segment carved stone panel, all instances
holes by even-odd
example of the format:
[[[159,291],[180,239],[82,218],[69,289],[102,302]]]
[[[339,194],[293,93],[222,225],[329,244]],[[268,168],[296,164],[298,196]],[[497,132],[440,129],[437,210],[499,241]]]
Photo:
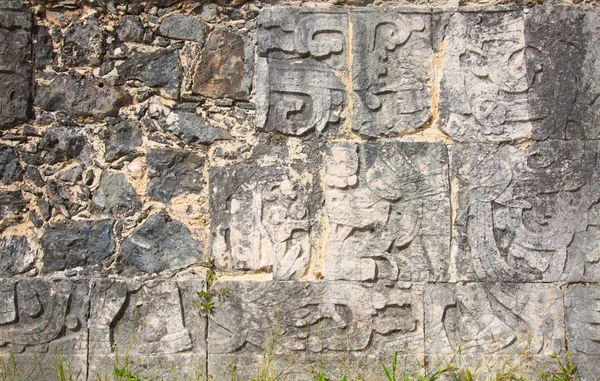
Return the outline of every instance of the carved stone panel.
[[[451,173],[457,184],[453,250],[457,265],[459,279],[497,281],[570,281],[597,280],[599,275],[598,261],[600,238],[598,201],[600,197],[599,172],[596,159],[598,148],[597,142],[583,142],[547,141],[524,147],[485,145],[460,146],[451,150]]]
[[[529,365],[548,360],[548,355],[553,353],[560,354],[565,352],[565,336],[563,300],[562,292],[557,286],[548,284],[488,283],[467,283],[465,284],[428,284],[425,289],[425,348],[429,363],[433,364],[447,356],[454,354],[460,349],[462,358],[466,366],[472,368],[479,364],[482,369],[500,369],[505,361],[514,361],[519,356],[533,356],[535,360],[527,362]]]
[[[311,247],[308,196],[301,185],[291,181],[284,166],[274,165],[262,167],[254,165],[235,164],[227,166],[212,167],[210,175],[210,208],[212,221],[211,230],[211,257],[218,268],[225,271],[257,270],[272,271],[274,279],[284,280],[297,278],[305,273],[310,257]]]
[[[346,373],[359,372],[374,374],[380,372],[379,361],[384,358],[391,358],[395,351],[399,352],[399,358],[405,353],[410,354],[412,364],[423,352],[422,307],[423,290],[416,285],[406,284],[402,287],[391,288],[381,287],[367,288],[359,284],[346,282],[230,282],[216,282],[215,288],[227,287],[229,296],[221,299],[215,304],[214,313],[209,316],[208,348],[209,354],[209,373],[224,378],[229,377],[235,364],[238,377],[245,379],[255,374],[266,354],[273,357],[273,367],[287,377],[308,377],[312,366],[324,365],[332,378],[339,379],[346,365]]]
[[[275,130],[288,135],[301,135],[311,131],[323,132],[328,124],[338,122],[346,100],[346,93],[342,78],[347,77],[348,33],[348,12],[329,10],[325,11],[282,8],[272,8],[263,11],[259,17],[258,43],[260,57],[257,66],[257,116],[256,121],[257,127],[268,131]]]
[[[353,106],[352,129],[361,135],[369,137],[377,137],[412,132],[423,126],[430,118],[433,52],[431,38],[431,18],[428,12],[419,13],[414,10],[407,13],[390,10],[380,10],[373,12],[355,12],[350,15],[353,28],[352,65]]]
[[[573,356],[573,361],[577,366],[578,374],[582,380],[596,380],[600,378],[600,332],[597,327],[600,323],[600,287],[597,285],[590,285],[577,284],[575,285],[569,285],[565,294],[566,325],[568,338],[569,348]]]
[[[56,281],[37,280],[0,280],[0,357],[7,359],[11,352],[15,354],[15,360],[26,378],[54,380],[57,375],[51,366],[60,358],[69,363],[74,379],[84,379],[86,374],[88,339],[87,323],[88,307],[88,287],[87,283],[64,280]]]
[[[32,65],[31,30],[33,25],[32,14],[28,11],[8,10],[0,3],[0,82],[2,86],[0,93],[0,129],[11,127],[28,119],[29,114]]]
[[[157,280],[130,284],[111,279],[93,280],[90,307],[89,329],[90,343],[90,367],[89,374],[93,377],[104,377],[112,375],[113,364],[119,361],[122,367],[129,360],[131,369],[143,377],[178,379],[189,377],[205,370],[206,347],[205,340],[206,320],[193,305],[197,293],[205,288],[205,282],[200,280],[161,281]]]
[[[399,280],[423,281],[427,280],[438,281],[447,279],[450,254],[450,213],[448,171],[448,158],[445,145],[439,143],[391,142],[364,144],[349,142],[338,142],[329,145],[326,156],[325,169],[325,210],[330,226],[325,247],[325,278],[333,280],[373,281],[395,282]]]

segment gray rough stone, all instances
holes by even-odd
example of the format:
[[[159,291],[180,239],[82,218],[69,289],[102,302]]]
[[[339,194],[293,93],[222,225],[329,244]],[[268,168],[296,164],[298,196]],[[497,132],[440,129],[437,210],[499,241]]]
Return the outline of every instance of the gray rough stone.
[[[415,131],[422,127],[431,117],[432,55],[431,26],[431,17],[424,9],[423,14],[413,10],[409,13],[379,10],[374,12],[357,12],[351,13],[354,34],[352,50],[353,61],[352,66],[352,89],[354,96],[352,127],[358,134],[368,137],[395,135]]]
[[[174,39],[183,40],[189,40],[204,43],[209,30],[208,26],[203,22],[190,15],[176,14],[172,14],[163,19],[159,27],[158,32],[162,36]]]
[[[463,284],[426,284],[424,301],[425,309],[425,350],[432,364],[445,356],[450,356],[460,350],[462,365],[471,369],[483,361],[492,370],[501,371],[507,361],[515,363],[527,355],[528,363],[549,363],[549,354],[564,355],[566,351],[565,342],[565,314],[562,301],[563,295],[562,290],[557,286],[549,284],[487,283],[467,283]],[[531,369],[532,377],[535,371]]]
[[[108,125],[108,132],[105,147],[105,160],[109,161],[113,161],[125,156],[134,150],[142,144],[142,137],[140,129],[140,123],[132,120],[126,120],[114,125]]]
[[[212,98],[230,98],[238,100],[245,100],[249,99],[252,82],[254,63],[254,48],[248,37],[240,33],[223,29],[215,29],[209,35],[197,65],[192,87],[192,92]]]
[[[178,98],[180,85],[182,78],[182,72],[179,63],[179,56],[177,50],[171,49],[161,49],[151,52],[133,52],[127,60],[116,68],[120,76],[127,80],[138,80],[150,87],[155,87],[164,89],[171,98]]]
[[[60,171],[57,175],[58,179],[64,182],[71,183],[76,183],[82,180],[82,175],[84,170],[83,166],[79,165],[80,164],[75,164],[64,169]]]
[[[171,132],[182,139],[185,143],[193,143],[210,144],[218,140],[227,140],[232,138],[229,132],[221,128],[212,127],[201,117],[194,113],[174,110],[165,118],[163,118],[161,125],[164,129]]]
[[[35,66],[37,68],[41,68],[47,65],[52,64],[54,58],[53,47],[53,42],[52,38],[47,27],[42,25],[36,25],[34,29],[34,34],[35,42],[34,40]]]
[[[113,253],[115,246],[111,220],[100,220],[96,221],[86,220],[62,221],[54,223],[48,225],[41,238],[41,245],[44,255],[44,265],[43,270],[47,272],[64,270],[75,267],[100,264],[104,259]]]
[[[26,272],[32,268],[35,260],[35,253],[29,243],[26,236],[12,236],[4,237],[0,242],[0,276],[12,276]]]
[[[448,224],[450,213],[448,170],[448,155],[445,145],[438,143],[391,142],[385,143],[361,144],[343,142],[329,144],[325,161],[325,210],[331,227],[325,245],[325,278],[333,280],[374,281],[395,282],[399,279],[413,281],[436,281],[447,280],[450,261],[450,228]]]
[[[32,69],[32,59],[31,30],[33,22],[31,11],[2,10],[0,17],[0,82],[3,88],[0,94],[0,129],[11,127],[25,121],[29,118],[30,96]]]
[[[124,174],[116,172],[104,171],[102,175],[98,189],[94,193],[92,200],[92,209],[98,213],[117,217],[120,216],[130,216],[140,210],[142,205],[140,200],[135,190]]]
[[[548,141],[535,144],[524,150],[513,146],[479,145],[457,146],[451,150],[451,174],[456,184],[456,217],[454,221],[453,247],[460,279],[516,282],[597,280],[600,236],[599,225],[600,210],[597,204],[600,194],[598,182],[599,171],[596,159],[599,143],[578,141]]]
[[[600,339],[598,329],[598,323],[600,323],[600,287],[596,284],[575,284],[568,286],[565,296],[566,326],[568,338],[569,349],[572,353],[572,360],[577,366],[577,371],[582,381],[588,381],[597,380],[600,376]]]
[[[286,173],[286,168],[279,166],[262,167],[238,164],[227,166],[210,168],[210,203],[212,251],[211,256],[217,268],[227,271],[252,270],[272,271],[274,279],[294,279],[303,275],[307,268],[310,258],[311,250],[308,195],[304,193],[301,186],[292,182]]]
[[[86,148],[87,143],[85,137],[80,133],[73,129],[64,127],[49,128],[43,135],[40,144],[43,151],[42,156],[44,160],[47,164],[54,164],[67,161],[78,158]]]
[[[87,319],[89,308],[88,294],[89,290],[87,283],[64,280],[45,280],[30,279],[26,280],[0,280],[0,356],[6,361],[12,351],[18,369],[29,378],[54,381],[55,372],[52,368],[57,352],[68,361],[73,379],[84,379],[86,375],[88,338]]]
[[[119,24],[119,28],[117,30],[117,34],[120,41],[129,42],[142,42],[144,35],[144,28],[142,22],[138,16],[127,15],[123,17]]]
[[[208,343],[208,371],[225,379],[229,377],[235,363],[238,378],[248,379],[255,373],[265,354],[273,355],[272,366],[283,378],[308,377],[311,367],[325,366],[332,379],[339,379],[350,370],[364,375],[381,373],[380,360],[393,357],[394,352],[399,352],[399,359],[404,354],[410,354],[410,359],[420,359],[423,353],[423,290],[416,285],[407,284],[404,288],[367,287],[347,282],[280,282],[232,281],[215,283],[214,289],[226,288],[230,296],[216,300],[213,314],[209,314]],[[339,360],[340,356],[345,359],[343,364]],[[274,344],[276,349],[270,348]]]
[[[149,179],[147,187],[147,195],[153,199],[166,203],[170,202],[172,198],[183,194],[200,193],[204,187],[204,178],[203,173],[204,159],[189,151],[181,150],[150,150],[147,154],[147,159],[148,175]]]
[[[38,82],[35,104],[45,110],[50,111],[60,111],[77,116],[82,116],[100,118],[117,115],[120,107],[131,103],[131,99],[120,87],[115,85],[111,80],[105,79],[101,80],[91,75],[82,76],[73,71],[63,74],[49,74],[46,82]]]
[[[24,199],[21,190],[6,190],[0,189],[0,220],[4,220],[0,225],[3,225],[13,219],[18,219],[19,214],[23,212],[27,209],[28,202]]]
[[[113,367],[117,358],[124,366],[124,361],[128,361],[132,369],[137,369],[136,374],[145,379],[156,378],[176,380],[195,378],[197,372],[205,369],[206,349],[205,339],[206,331],[206,318],[201,316],[192,306],[198,292],[205,288],[204,280],[152,281],[141,284],[130,284],[120,281],[108,279],[99,279],[92,282],[89,325],[90,353],[90,375],[105,377],[113,377]]]
[[[17,181],[21,181],[23,178],[24,171],[23,167],[20,163],[18,153],[14,148],[4,144],[0,144],[0,181],[6,185],[11,184]]]
[[[70,27],[63,32],[63,44],[59,53],[62,64],[69,67],[94,66],[98,66],[102,61],[105,51],[105,34],[103,28],[103,23],[95,14],[87,17],[82,17],[74,21]]]
[[[193,264],[203,262],[204,248],[201,242],[194,239],[190,231],[183,223],[171,219],[168,213],[162,212],[152,215],[127,238],[121,244],[119,255],[126,262],[147,273],[157,273],[167,269],[181,269]]]

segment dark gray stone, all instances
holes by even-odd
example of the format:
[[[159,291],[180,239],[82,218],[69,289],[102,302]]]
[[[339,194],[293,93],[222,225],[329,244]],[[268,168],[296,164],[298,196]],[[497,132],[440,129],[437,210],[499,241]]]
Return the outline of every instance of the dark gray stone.
[[[23,236],[11,236],[5,237],[0,241],[0,276],[12,276],[26,272],[32,268],[35,260],[35,253],[29,243],[27,237]]]
[[[44,160],[47,164],[55,164],[61,162],[68,161],[72,159],[78,158],[83,151],[87,144],[84,136],[77,131],[70,128],[62,127],[58,127],[49,129],[45,132],[41,140],[40,145],[43,151],[42,156]]]
[[[126,42],[142,42],[144,35],[144,28],[142,22],[138,16],[133,16],[129,15],[123,17],[118,26],[117,33],[119,40]]]
[[[113,80],[95,78],[92,74],[82,76],[73,71],[64,74],[53,74],[47,75],[46,82],[38,83],[35,101],[36,105],[47,111],[60,111],[77,116],[85,116],[94,117],[99,119],[108,116],[117,116],[120,107],[131,103],[130,97],[122,90],[120,86],[116,86]]]
[[[41,68],[47,65],[52,64],[54,58],[53,47],[53,41],[51,36],[47,27],[42,25],[37,25],[34,29],[34,34],[35,42],[34,40],[35,63],[36,68]]]
[[[129,236],[121,244],[119,255],[126,263],[130,264],[147,273],[157,273],[169,269],[181,269],[193,264],[202,262],[204,257],[204,248],[201,242],[194,239],[189,229],[179,221],[172,220],[168,213],[162,212],[151,216]]]
[[[77,19],[68,29],[63,32],[63,45],[60,51],[60,57],[63,65],[70,67],[93,66],[98,66],[102,61],[105,51],[105,36],[102,24],[104,23],[94,16]]]
[[[18,218],[18,215],[26,210],[27,206],[27,202],[23,197],[21,190],[0,190],[0,219],[6,218],[7,222],[14,218]]]
[[[134,51],[126,61],[116,68],[120,76],[127,80],[138,80],[151,87],[163,88],[171,98],[179,98],[179,90],[182,77],[182,72],[179,63],[179,56],[177,50],[171,49],[160,49],[149,53]]]
[[[569,349],[572,354],[572,360],[577,366],[577,373],[583,381],[590,381],[600,379],[600,338],[598,330],[598,326],[600,323],[600,310],[598,306],[600,302],[600,287],[596,284],[574,284],[568,286],[565,295],[566,327],[567,329]]]
[[[23,178],[24,170],[22,166],[19,161],[18,152],[14,148],[4,144],[0,144],[0,181],[5,184],[11,184],[17,181],[21,181]]]
[[[87,220],[71,221],[67,220],[48,225],[41,238],[41,246],[44,254],[43,261],[44,265],[43,270],[47,272],[58,271],[75,267],[100,264],[104,259],[113,253],[115,246],[111,220],[101,220],[95,221]]]
[[[81,181],[84,169],[81,165],[77,164],[76,165],[70,166],[60,171],[57,176],[59,180],[69,183],[76,183]]]
[[[161,119],[161,124],[162,128],[173,133],[187,143],[193,143],[210,144],[218,140],[227,140],[232,138],[229,132],[221,128],[212,127],[201,117],[194,113],[174,110],[165,118]]]
[[[35,186],[39,187],[43,187],[45,184],[45,182],[41,175],[39,171],[36,167],[29,165],[28,164],[26,171],[26,176]]]
[[[204,22],[197,19],[194,16],[181,14],[172,14],[163,19],[159,27],[158,32],[162,36],[174,39],[183,40],[190,40],[202,43],[204,42],[209,31],[208,26]]]
[[[141,203],[135,190],[124,174],[115,172],[104,171],[102,175],[98,189],[95,192],[92,199],[92,206],[94,211],[98,213],[114,216],[131,216],[141,208]]]
[[[142,137],[140,129],[140,123],[132,120],[126,120],[114,125],[109,125],[107,128],[107,135],[105,149],[105,160],[110,161],[116,160],[130,153],[142,144]]]
[[[166,203],[169,203],[172,198],[179,195],[193,193],[200,193],[204,187],[204,178],[203,173],[204,159],[189,151],[179,150],[152,150],[147,153],[148,182],[147,189],[147,195],[153,199]]]
[[[239,100],[248,100],[250,93],[254,67],[254,48],[250,40],[241,33],[221,29],[217,29],[211,32],[203,49],[201,57],[197,65],[192,87],[193,92],[212,98],[229,98]]]
[[[32,49],[31,38],[32,14],[28,11],[1,10],[0,15],[0,82],[3,88],[0,94],[0,129],[8,128],[25,121],[29,118],[30,96],[32,69]]]

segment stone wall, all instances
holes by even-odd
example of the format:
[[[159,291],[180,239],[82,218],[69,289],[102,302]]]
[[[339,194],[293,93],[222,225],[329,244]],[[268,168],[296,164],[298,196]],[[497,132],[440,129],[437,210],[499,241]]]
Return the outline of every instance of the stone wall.
[[[324,368],[332,375],[363,373],[368,380],[384,379],[379,365],[397,353],[414,369],[460,350],[467,366],[498,364],[512,358],[544,364],[551,353],[570,353],[587,381],[600,377],[600,141],[600,14],[591,4],[527,3],[335,1],[207,1],[3,0],[0,8],[0,357],[13,355],[21,368],[39,361],[48,370],[58,354],[68,359],[76,379],[95,380],[129,358],[143,375],[172,380],[202,374],[221,380],[252,375],[272,352],[272,367],[300,379],[309,377],[311,366]]]

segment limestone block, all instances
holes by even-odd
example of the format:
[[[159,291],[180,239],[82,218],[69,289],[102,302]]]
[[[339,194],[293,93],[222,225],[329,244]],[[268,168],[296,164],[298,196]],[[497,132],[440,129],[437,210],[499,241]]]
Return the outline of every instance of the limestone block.
[[[348,16],[346,11],[305,9],[300,10],[274,7],[263,11],[259,17],[259,30],[258,41],[260,57],[257,66],[257,85],[256,96],[257,110],[256,123],[257,127],[266,131],[276,130],[287,135],[302,135],[310,131],[323,132],[328,124],[338,122],[345,104],[346,92],[342,77],[347,76],[348,34]]]
[[[3,237],[0,241],[0,276],[11,276],[25,272],[32,268],[35,260],[35,251],[31,246],[26,236],[14,236]]]
[[[399,351],[399,357],[409,352],[412,364],[423,353],[422,306],[423,290],[416,284],[393,288],[381,287],[370,287],[348,282],[285,282],[231,281],[215,283],[215,289],[226,287],[229,296],[220,298],[216,301],[213,313],[209,315],[208,342],[209,373],[220,379],[228,379],[235,365],[238,378],[249,379],[272,356],[271,370],[289,379],[310,377],[311,366],[318,368],[322,364],[332,379],[339,379],[343,373],[359,372],[370,375],[381,374],[373,379],[384,378],[379,364],[382,359],[392,359],[394,352]]]
[[[349,142],[335,142],[328,146],[325,162],[325,210],[330,226],[325,246],[325,278],[333,280],[373,281],[395,282],[401,280],[424,281],[447,280],[450,255],[450,211],[448,173],[448,155],[445,145],[438,143],[391,142],[360,144]]]
[[[179,195],[200,193],[204,187],[204,159],[190,151],[184,150],[162,149],[151,149],[147,154],[148,180],[147,191],[147,195],[151,198],[164,203],[170,203],[171,199]]]
[[[254,67],[254,47],[248,37],[240,33],[223,29],[216,29],[209,34],[197,66],[192,87],[193,92],[212,98],[228,98],[242,100],[248,100],[250,93]]]
[[[577,281],[598,279],[598,248],[600,241],[600,232],[597,228],[599,212],[597,202],[600,196],[600,190],[597,179],[600,174],[595,157],[598,151],[597,142],[566,141],[547,141],[525,147],[486,145],[457,146],[451,149],[451,175],[456,185],[456,210],[453,239],[453,256],[456,260],[458,278],[464,280],[509,281]]]
[[[479,363],[481,369],[501,369],[505,361],[509,361],[516,365],[520,361],[525,361],[527,366],[550,362],[548,355],[555,353],[560,355],[565,353],[565,336],[563,294],[559,287],[551,284],[513,283],[469,283],[461,284],[445,283],[431,284],[425,285],[425,349],[430,365],[444,359],[449,360],[460,348],[463,365],[473,370]]]
[[[195,378],[195,370],[205,370],[206,348],[205,340],[206,328],[206,320],[192,305],[197,293],[205,288],[205,282],[201,280],[153,281],[137,284],[110,279],[97,279],[91,283],[91,293],[89,327],[90,351],[89,376],[111,377],[115,363],[123,367],[128,360],[131,371],[143,378],[179,380]]]
[[[430,118],[433,54],[431,36],[431,17],[429,11],[424,9],[420,12],[416,9],[401,11],[379,9],[375,11],[357,11],[350,14],[354,34],[352,40],[352,80],[353,102],[352,129],[361,135],[368,137],[395,135],[415,131],[424,125]]]
[[[28,119],[29,115],[32,68],[32,52],[31,31],[33,22],[31,12],[15,10],[6,10],[0,3],[0,84],[2,84],[0,88],[0,129],[9,128]]]
[[[64,365],[69,364],[74,379],[85,379],[86,375],[88,341],[87,318],[89,307],[89,289],[87,283],[67,280],[53,281],[34,279],[30,280],[0,280],[0,356],[7,360],[11,353],[15,354],[17,365],[27,379],[40,379],[53,380],[58,379],[51,365],[62,355]]]
[[[135,80],[140,81],[150,87],[159,88],[163,89],[170,98],[175,99],[179,99],[180,84],[182,77],[182,71],[180,65],[178,51],[174,49],[166,48],[149,52],[137,51],[132,52],[130,58],[117,67],[118,74],[126,80]]]
[[[210,212],[212,221],[211,228],[211,257],[218,268],[225,271],[255,270],[272,271],[275,279],[294,279],[304,274],[310,259],[311,248],[310,225],[309,221],[310,195],[301,185],[290,178],[285,167],[280,165],[273,165],[262,167],[256,165],[233,164],[224,166],[215,166],[210,169]]]
[[[92,200],[92,210],[97,213],[114,217],[123,216],[131,216],[141,209],[141,202],[135,190],[124,174],[118,172],[106,171],[102,173],[99,187],[94,193]]]
[[[23,178],[24,171],[23,167],[19,161],[18,151],[12,147],[4,144],[0,144],[0,182],[6,185],[11,184],[17,181],[21,181]]]
[[[573,356],[573,361],[577,366],[578,373],[583,381],[597,380],[600,376],[600,340],[598,326],[600,322],[600,287],[596,284],[574,284],[568,286],[565,296],[566,324],[569,348]]]

